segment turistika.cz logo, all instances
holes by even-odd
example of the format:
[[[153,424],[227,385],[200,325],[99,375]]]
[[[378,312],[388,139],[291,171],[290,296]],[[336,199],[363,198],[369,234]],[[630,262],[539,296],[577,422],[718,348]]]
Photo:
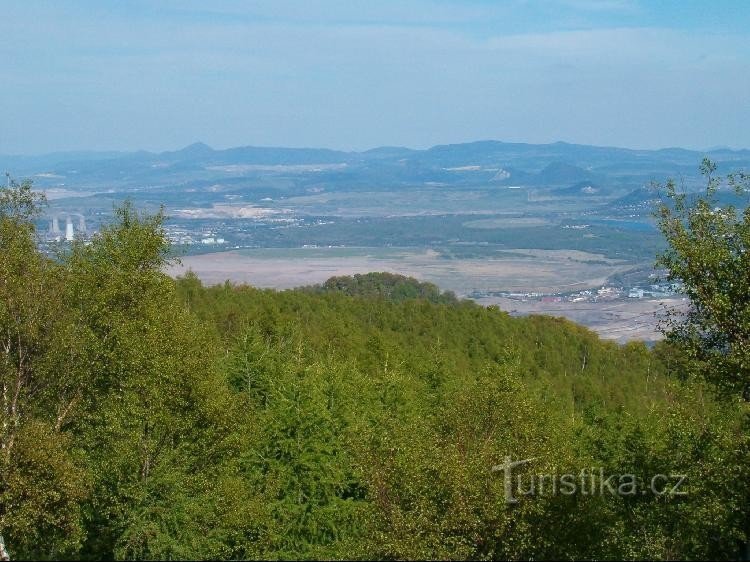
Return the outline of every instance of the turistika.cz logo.
[[[507,504],[518,503],[521,496],[590,495],[634,496],[651,494],[655,496],[683,496],[688,494],[684,487],[687,476],[682,474],[656,474],[649,478],[644,479],[632,474],[607,474],[604,468],[600,467],[583,468],[579,473],[548,473],[544,474],[524,473],[514,473],[514,469],[532,463],[537,458],[532,458],[513,461],[511,456],[506,456],[503,464],[492,466],[492,472],[503,472],[505,500]]]

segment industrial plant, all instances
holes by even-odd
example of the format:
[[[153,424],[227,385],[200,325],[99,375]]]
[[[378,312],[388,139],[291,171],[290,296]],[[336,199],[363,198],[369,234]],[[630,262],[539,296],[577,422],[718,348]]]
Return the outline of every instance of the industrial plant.
[[[86,238],[87,230],[85,218],[82,214],[71,212],[59,212],[52,215],[48,232],[48,240],[60,241],[64,240],[70,242],[76,239]],[[64,231],[59,227],[63,219],[65,223]],[[77,230],[74,226],[74,219],[77,219]]]

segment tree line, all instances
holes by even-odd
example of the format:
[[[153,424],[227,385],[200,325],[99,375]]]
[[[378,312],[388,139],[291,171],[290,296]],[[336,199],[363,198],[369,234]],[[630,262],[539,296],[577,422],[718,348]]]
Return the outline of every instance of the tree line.
[[[230,284],[206,287],[192,273],[175,280],[162,273],[170,255],[162,215],[144,216],[127,203],[90,243],[75,242],[51,257],[38,250],[34,222],[43,201],[27,181],[0,190],[0,534],[13,559],[256,559],[387,558],[392,559],[733,558],[748,538],[748,325],[748,212],[714,207],[709,200],[721,185],[705,162],[709,188],[695,203],[669,185],[659,218],[669,247],[661,263],[688,286],[692,313],[666,327],[669,338],[651,349],[638,342],[620,346],[566,320],[539,316],[514,318],[494,307],[485,308],[415,280],[386,274],[336,278],[319,287],[277,292]],[[494,469],[508,459],[532,459],[513,474],[528,483],[534,474],[628,473],[643,490],[655,474],[684,476],[679,494],[520,493],[508,504],[507,481]],[[747,177],[731,176],[731,186],[743,191]]]

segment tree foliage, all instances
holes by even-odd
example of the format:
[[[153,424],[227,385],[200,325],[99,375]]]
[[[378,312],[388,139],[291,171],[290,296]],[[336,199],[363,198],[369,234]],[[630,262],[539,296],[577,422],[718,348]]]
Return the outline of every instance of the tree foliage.
[[[669,247],[660,257],[658,263],[668,269],[670,277],[683,283],[690,300],[690,307],[686,314],[672,314],[664,327],[668,341],[676,350],[680,365],[688,376],[697,375],[713,383],[733,406],[739,400],[745,413],[745,434],[739,441],[738,450],[744,452],[734,460],[747,465],[747,448],[750,425],[750,204],[750,176],[742,171],[722,176],[717,176],[717,165],[705,158],[700,169],[707,183],[704,192],[699,194],[680,192],[672,180],[665,185],[666,198],[658,209],[659,225]],[[750,512],[744,507],[737,510],[745,531],[735,538],[745,543],[743,557],[750,556]],[[729,191],[742,203],[741,207],[719,204],[720,191]],[[750,500],[747,485],[738,487],[745,493],[745,506]]]
[[[228,284],[205,288],[192,273],[176,281],[163,274],[168,254],[162,215],[144,216],[128,203],[116,210],[116,219],[88,244],[76,243],[60,256],[49,257],[38,250],[33,227],[39,201],[28,184],[14,184],[0,194],[0,533],[14,558],[142,559],[507,558],[727,558],[734,555],[736,541],[745,539],[748,440],[740,401],[720,402],[700,379],[675,376],[675,347],[659,346],[654,353],[638,342],[621,347],[565,320],[536,316],[518,318],[441,293],[436,287],[386,273],[334,279],[322,287],[278,292]],[[590,466],[632,475],[645,484],[654,472],[687,475],[687,496],[524,495],[507,505],[503,478],[491,469],[508,457],[535,460],[519,473],[577,472]]]
[[[746,201],[750,190],[750,176],[743,173],[730,174],[726,177],[716,177],[716,165],[707,159],[702,162],[701,170],[706,179],[706,189],[700,197],[678,191],[673,180],[666,184],[667,199],[659,208],[660,227],[669,246],[658,262],[669,270],[671,278],[682,281],[692,304],[686,317],[673,317],[667,327],[669,339],[678,344],[698,370],[726,389],[750,401],[750,270],[750,205],[741,210],[733,205],[719,205],[717,197],[720,188],[729,188]]]
[[[439,287],[429,282],[421,282],[414,278],[386,272],[373,272],[365,274],[356,274],[352,276],[340,276],[332,277],[323,284],[302,288],[315,293],[340,293],[350,296],[358,296],[373,299],[379,298],[399,302],[410,299],[423,299],[436,304],[455,304],[458,300],[452,291],[441,291]]]

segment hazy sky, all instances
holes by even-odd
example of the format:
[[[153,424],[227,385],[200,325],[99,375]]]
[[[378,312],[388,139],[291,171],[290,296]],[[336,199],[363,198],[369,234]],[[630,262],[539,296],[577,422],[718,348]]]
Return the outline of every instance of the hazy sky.
[[[174,149],[199,140],[219,148],[242,145],[311,146],[351,149],[388,145],[419,146],[484,139],[531,142],[563,141],[646,148],[676,146],[703,148],[718,145],[750,148],[750,5],[749,1],[507,0],[364,0],[245,1],[235,0],[72,1],[0,0],[0,154],[86,149]]]

